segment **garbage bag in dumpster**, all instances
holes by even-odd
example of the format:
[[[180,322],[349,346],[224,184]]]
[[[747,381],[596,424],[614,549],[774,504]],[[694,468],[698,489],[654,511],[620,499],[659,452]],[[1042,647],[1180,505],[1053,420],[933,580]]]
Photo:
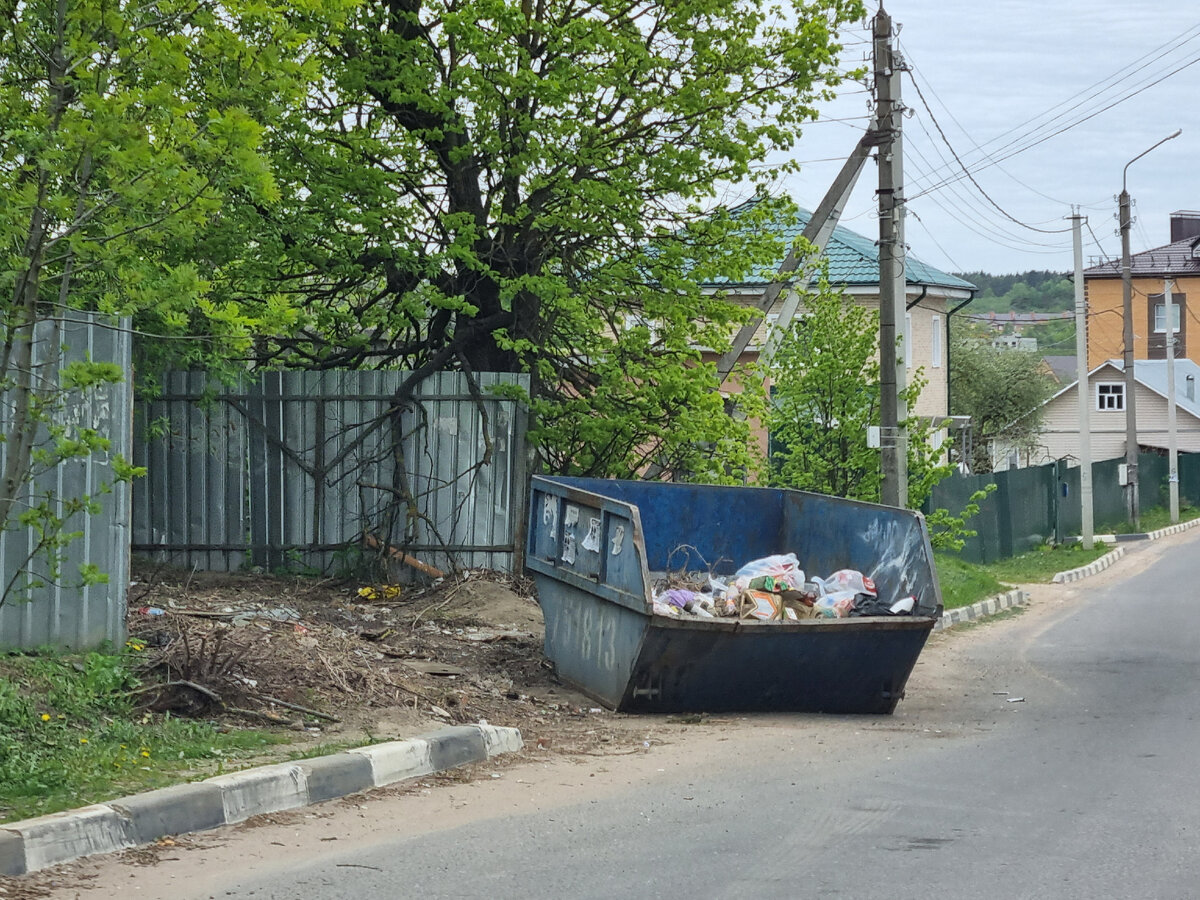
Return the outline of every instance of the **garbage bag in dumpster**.
[[[545,650],[561,677],[610,707],[626,712],[813,711],[839,713],[892,713],[942,607],[927,530],[919,512],[790,490],[540,476],[533,478],[525,563],[536,581],[545,622]],[[873,581],[872,610],[911,609],[911,614],[773,621],[653,615],[653,584],[666,573],[691,568],[729,579],[746,562],[778,554],[795,554],[803,571],[818,575],[853,569]]]

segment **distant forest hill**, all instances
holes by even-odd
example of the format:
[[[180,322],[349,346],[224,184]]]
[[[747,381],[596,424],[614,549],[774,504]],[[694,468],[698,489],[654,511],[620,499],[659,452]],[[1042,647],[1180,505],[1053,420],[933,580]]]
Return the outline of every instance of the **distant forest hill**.
[[[969,308],[973,313],[988,312],[1054,312],[1072,309],[1074,302],[1074,285],[1067,273],[1046,271],[1029,271],[1022,273],[1003,275],[993,275],[982,272],[954,273],[977,286],[979,290]]]

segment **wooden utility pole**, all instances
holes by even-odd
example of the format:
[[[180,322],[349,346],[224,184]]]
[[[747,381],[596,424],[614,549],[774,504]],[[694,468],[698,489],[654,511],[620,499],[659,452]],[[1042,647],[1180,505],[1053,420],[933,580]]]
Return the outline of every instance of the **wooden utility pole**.
[[[874,88],[877,120],[881,141],[878,152],[878,174],[880,326],[880,370],[882,503],[903,508],[907,505],[907,412],[900,399],[906,381],[905,360],[898,352],[898,328],[904,328],[906,288],[904,230],[902,120],[903,106],[900,100],[901,63],[892,45],[892,19],[881,7],[873,23]]]

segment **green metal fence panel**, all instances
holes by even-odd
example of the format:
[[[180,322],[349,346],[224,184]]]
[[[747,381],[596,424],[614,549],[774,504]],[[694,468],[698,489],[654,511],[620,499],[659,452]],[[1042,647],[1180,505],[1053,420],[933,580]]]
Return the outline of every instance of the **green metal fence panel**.
[[[1181,454],[1178,461],[1179,491],[1181,502],[1185,500],[1192,505],[1200,505],[1200,454]]]
[[[1145,510],[1157,507],[1169,507],[1169,461],[1166,456],[1152,453],[1139,453],[1138,476],[1140,509]]]
[[[985,563],[1009,557],[1038,545],[1054,535],[1055,521],[1054,493],[1056,489],[1055,466],[1051,465],[973,476],[953,476],[937,485],[925,507],[926,511],[943,508],[955,515],[960,513],[974,493],[994,483],[998,487],[980,503],[979,513],[967,521],[966,526],[977,533],[966,540],[960,556],[970,562]]]
[[[998,487],[980,504],[980,512],[965,523],[978,534],[967,539],[960,555],[969,562],[987,563],[1022,553],[1049,540],[1060,542],[1079,536],[1082,528],[1080,469],[1061,460],[1047,465],[974,476],[953,476],[936,485],[923,511],[943,508],[956,515],[960,513],[974,493],[993,483]],[[1119,472],[1125,457],[1092,463],[1094,529],[1100,534],[1120,528],[1128,518],[1124,488],[1119,483]],[[1155,453],[1139,454],[1139,497],[1141,510],[1167,506],[1169,500],[1168,457]],[[1200,504],[1200,454],[1181,454],[1179,458],[1180,500]]]
[[[932,510],[945,509],[953,515],[959,515],[973,494],[994,482],[991,475],[954,475],[936,484],[922,509],[928,515]],[[967,540],[960,555],[969,562],[984,562],[985,551],[983,546],[999,532],[996,503],[990,497],[980,505],[980,511],[966,523],[968,527],[977,532],[977,536]]]
[[[1095,462],[1092,467],[1093,475],[1093,521],[1098,530],[1103,531],[1105,526],[1112,526],[1123,521],[1126,517],[1126,509],[1124,489],[1119,483],[1118,470],[1124,463],[1124,457]]]

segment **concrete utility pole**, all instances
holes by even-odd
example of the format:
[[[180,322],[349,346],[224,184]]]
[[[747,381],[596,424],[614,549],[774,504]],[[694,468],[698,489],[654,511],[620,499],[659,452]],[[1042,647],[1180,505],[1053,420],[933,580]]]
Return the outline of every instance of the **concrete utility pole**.
[[[1124,324],[1123,331],[1124,348],[1123,355],[1126,425],[1126,464],[1127,470],[1126,503],[1129,519],[1135,530],[1139,527],[1138,445],[1135,402],[1134,345],[1130,240],[1131,218],[1131,204],[1127,186],[1127,171],[1132,164],[1162,144],[1181,135],[1181,128],[1131,159],[1123,168],[1122,189],[1118,199],[1119,208],[1118,212],[1122,249],[1121,271],[1122,275]]]
[[[881,499],[884,504],[900,507],[907,506],[907,436],[905,422],[907,412],[900,400],[906,378],[904,354],[897,354],[897,328],[904,327],[906,288],[904,232],[902,117],[904,107],[900,101],[900,76],[902,64],[892,46],[892,19],[881,6],[873,24],[874,88],[877,120],[882,140],[878,152],[878,172],[880,324],[881,457],[882,477]]]
[[[1179,522],[1179,489],[1176,410],[1177,404],[1175,373],[1176,340],[1175,313],[1171,280],[1164,277],[1164,299],[1167,334],[1167,384],[1168,406],[1169,502],[1170,520],[1173,524]]]
[[[873,124],[858,142],[824,197],[812,214],[801,236],[818,256],[822,253],[852,192],[872,147],[878,142],[877,125]],[[788,289],[788,278],[806,259],[792,246],[777,271],[775,280],[767,286],[758,302],[759,311],[764,315],[769,313],[783,291],[789,289],[777,320],[769,331],[759,358],[769,365],[798,308],[800,296],[805,290],[813,270],[809,266]],[[763,322],[763,316],[757,316],[741,327],[729,349],[717,363],[719,382],[724,383]]]
[[[1119,223],[1122,253],[1121,267],[1123,291],[1123,344],[1124,396],[1126,432],[1126,473],[1125,496],[1127,515],[1136,532],[1139,524],[1138,451],[1135,399],[1134,354],[1130,237],[1131,220],[1130,211],[1130,197],[1125,187],[1123,178],[1123,186],[1119,199]]]
[[[1091,394],[1088,376],[1087,345],[1087,321],[1084,288],[1081,225],[1083,219],[1076,210],[1072,217],[1074,260],[1074,286],[1077,364],[1077,384],[1079,416],[1080,471],[1081,534],[1082,544],[1085,549],[1092,549],[1094,542],[1094,529],[1092,464],[1090,444],[1090,412]]]

